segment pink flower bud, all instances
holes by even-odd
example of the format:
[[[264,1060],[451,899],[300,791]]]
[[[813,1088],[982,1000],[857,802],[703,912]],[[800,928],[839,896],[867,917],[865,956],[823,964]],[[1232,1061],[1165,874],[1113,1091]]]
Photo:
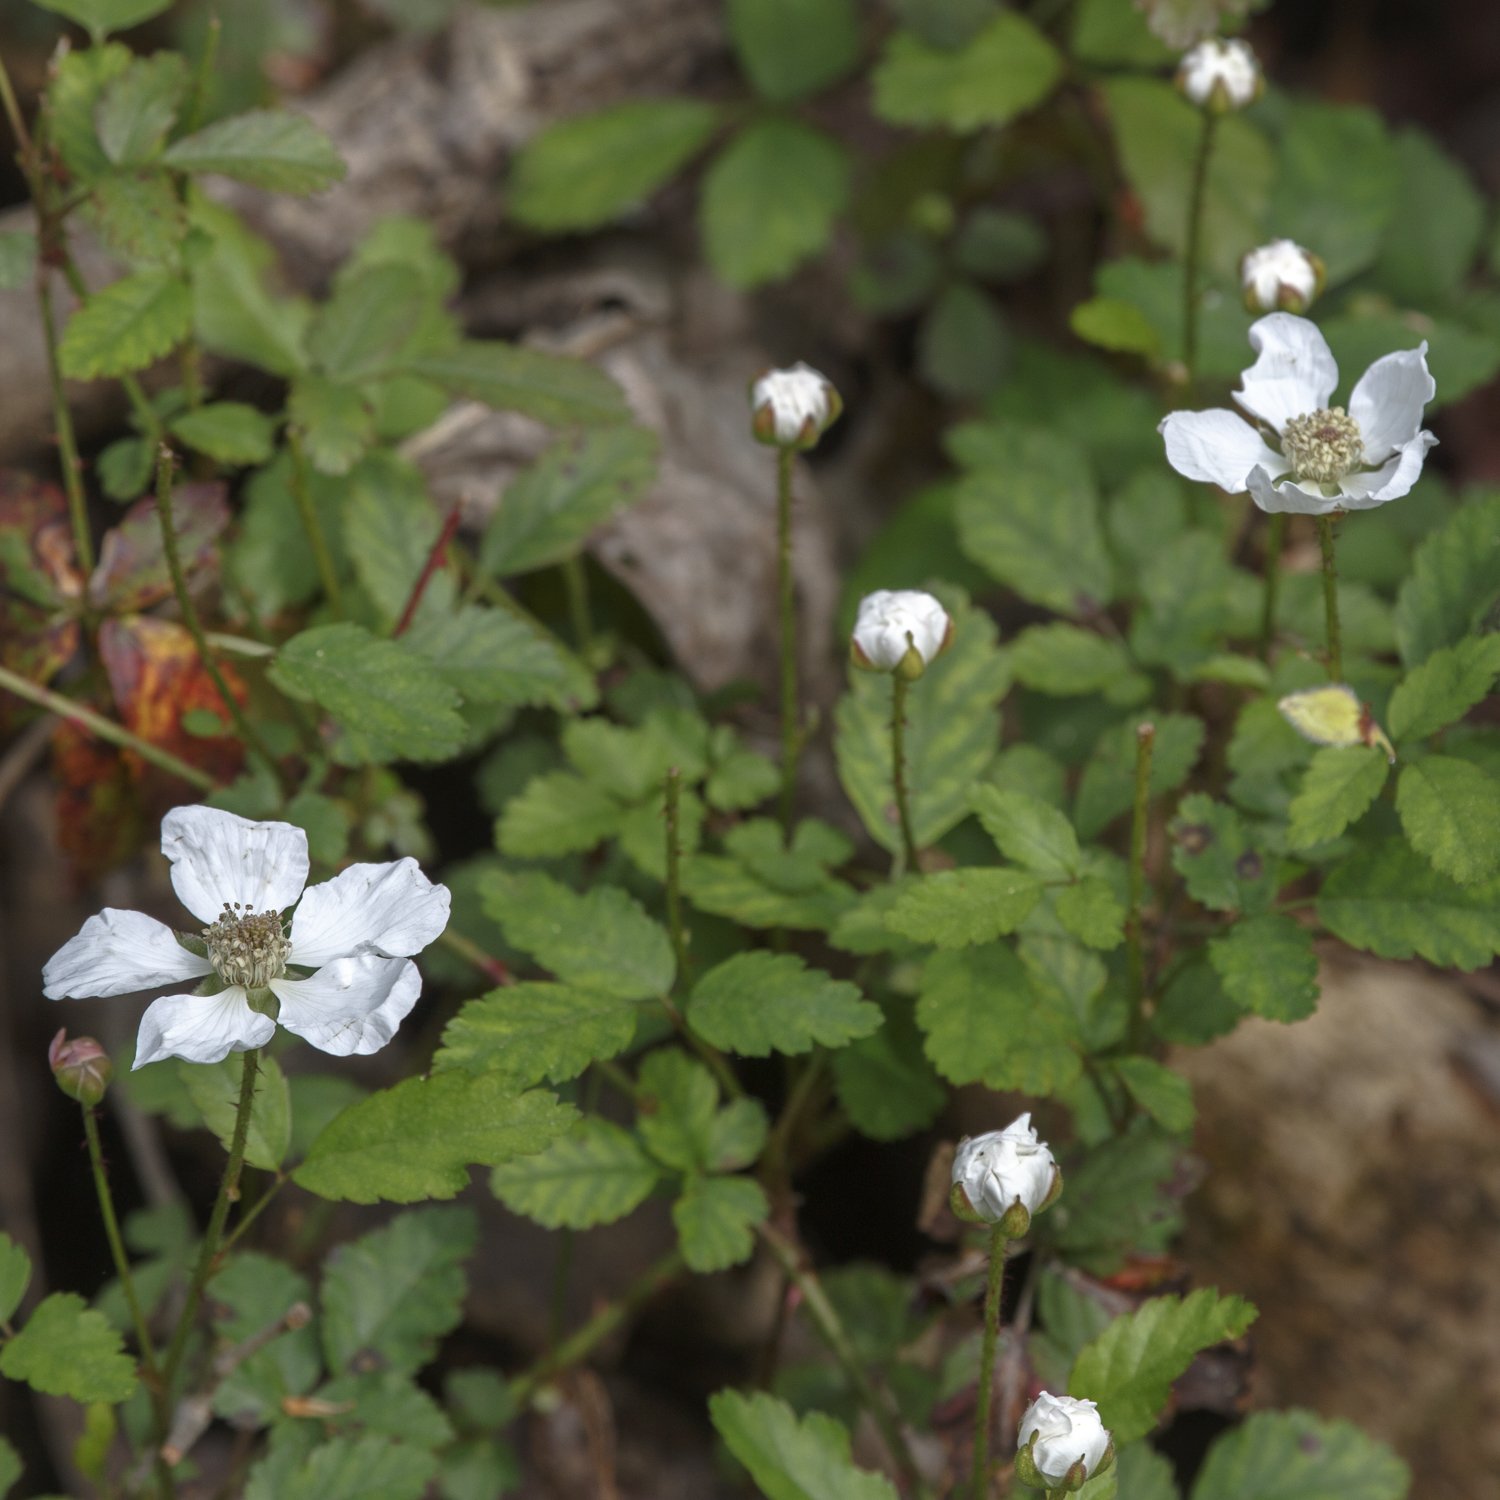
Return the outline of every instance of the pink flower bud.
[[[112,1078],[112,1065],[106,1053],[97,1041],[90,1037],[68,1038],[65,1029],[60,1029],[48,1048],[48,1061],[58,1086],[67,1095],[89,1108],[99,1105]]]

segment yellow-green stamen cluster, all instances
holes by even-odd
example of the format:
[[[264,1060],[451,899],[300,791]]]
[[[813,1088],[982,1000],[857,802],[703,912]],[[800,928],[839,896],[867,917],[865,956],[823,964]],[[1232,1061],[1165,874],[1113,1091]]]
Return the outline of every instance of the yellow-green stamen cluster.
[[[235,903],[225,902],[222,916],[202,933],[208,956],[220,978],[227,984],[258,990],[284,973],[291,946],[283,931],[280,913],[272,911],[256,913]]]
[[[1340,407],[1315,411],[1289,420],[1282,433],[1283,450],[1297,479],[1330,484],[1335,483],[1364,463],[1364,448],[1358,423]]]

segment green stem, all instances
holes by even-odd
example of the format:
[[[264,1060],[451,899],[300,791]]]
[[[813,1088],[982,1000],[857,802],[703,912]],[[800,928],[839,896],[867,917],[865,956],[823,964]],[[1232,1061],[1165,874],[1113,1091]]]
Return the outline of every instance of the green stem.
[[[0,687],[35,705],[81,725],[103,740],[138,754],[141,758],[207,792],[213,791],[217,784],[207,772],[142,739],[120,725],[65,697],[0,666]]]
[[[208,19],[203,53],[194,72],[193,84],[180,126],[181,135],[194,133],[201,125],[221,39],[222,23],[218,15],[211,15]]]
[[[1191,396],[1197,380],[1198,324],[1198,289],[1208,168],[1219,116],[1206,108],[1202,113],[1202,127],[1192,171],[1184,264],[1183,301],[1183,355],[1186,374],[1186,395]]]
[[[984,1321],[975,1418],[973,1489],[975,1500],[988,1500],[989,1445],[992,1422],[993,1378],[1001,1312],[1001,1297],[1005,1272],[1007,1239],[1000,1225],[992,1226],[989,1247],[987,1287],[984,1308]]]
[[[496,985],[505,986],[514,983],[514,977],[506,964],[489,953],[473,940],[450,926],[441,933],[437,941],[456,955],[468,962]]]
[[[237,1200],[253,1104],[260,1057],[259,1048],[244,1051],[241,1085],[235,1122],[227,1161],[176,1329],[164,1363],[162,1385],[169,1398],[185,1353],[189,1337],[208,1282],[216,1269],[224,1228],[232,1203]]]
[[[47,356],[53,407],[53,416],[74,542],[80,568],[86,577],[93,572],[96,556],[88,523],[87,506],[81,479],[81,466],[74,429],[61,374],[55,325],[53,298],[47,266],[39,263],[37,285],[45,347]]]
[[[289,428],[287,435],[287,444],[290,461],[290,489],[312,551],[315,565],[323,591],[336,617],[342,619],[347,617],[342,589],[324,531],[311,495],[306,464],[299,436]]]
[[[1280,585],[1281,561],[1285,543],[1286,519],[1284,512],[1270,514],[1265,543],[1263,597],[1261,627],[1261,654],[1263,660],[1269,661],[1275,635],[1277,607]]]
[[[919,872],[918,852],[913,832],[906,779],[904,736],[906,721],[906,701],[910,683],[898,668],[893,674],[891,730],[894,795],[897,809],[906,865],[911,872]]]
[[[1142,930],[1142,913],[1145,883],[1145,866],[1150,798],[1150,781],[1155,732],[1155,725],[1146,721],[1137,727],[1137,744],[1128,882],[1129,903],[1126,928],[1127,954],[1131,992],[1131,1045],[1134,1050],[1140,1045],[1145,1018],[1145,969]]]
[[[792,473],[794,453],[790,447],[781,447],[777,456],[778,507],[777,512],[779,622],[780,626],[780,685],[782,769],[779,809],[784,835],[789,843],[792,831],[797,762],[800,746],[800,727],[798,718],[797,641],[793,565],[792,506]]]
[[[665,790],[666,900],[670,935],[676,961],[678,982],[683,984],[688,978],[690,965],[688,941],[682,906],[680,864],[680,811],[681,771],[673,765],[667,772]]]
[[[919,1471],[902,1434],[898,1414],[872,1385],[834,1307],[813,1271],[801,1263],[796,1248],[768,1223],[762,1222],[756,1229],[790,1280],[795,1284],[827,1348],[832,1353],[861,1404],[870,1412],[909,1493],[918,1494],[924,1491]]]
[[[174,460],[170,449],[163,445],[158,455],[156,499],[165,558],[184,625],[192,638],[200,659],[214,686],[240,738],[268,767],[285,789],[289,790],[278,763],[258,731],[251,725],[212,654],[187,583],[178,548],[173,505]]]
[[[567,600],[571,630],[577,654],[587,662],[592,663],[594,640],[586,572],[582,558],[576,553],[563,560],[561,570]]]
[[[669,994],[658,997],[672,1024],[682,1038],[712,1072],[726,1095],[732,1098],[744,1098],[745,1091],[724,1054],[696,1034],[690,1027],[683,1013]]]
[[[767,1176],[778,1190],[789,1186],[792,1171],[791,1149],[801,1117],[826,1071],[829,1055],[820,1047],[806,1059],[789,1092],[770,1135],[764,1155]]]
[[[284,1173],[278,1172],[257,1199],[242,1215],[231,1232],[224,1237],[221,1248],[221,1253],[229,1251],[240,1241],[281,1190],[292,1179]]]
[[[1327,515],[1319,515],[1317,520],[1321,551],[1327,640],[1327,662],[1330,680],[1337,683],[1343,681],[1343,672],[1333,518]]]

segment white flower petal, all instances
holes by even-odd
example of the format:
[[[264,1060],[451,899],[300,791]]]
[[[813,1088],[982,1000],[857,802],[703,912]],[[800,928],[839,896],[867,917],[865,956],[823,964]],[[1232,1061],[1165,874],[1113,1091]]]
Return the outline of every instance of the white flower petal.
[[[1270,447],[1249,423],[1230,410],[1216,409],[1207,411],[1172,413],[1159,424],[1170,465],[1178,472],[1191,479],[1211,483],[1231,493],[1242,493],[1247,487],[1246,475],[1257,466],[1277,476],[1289,467],[1283,456]]]
[[[1338,381],[1337,367],[1323,334],[1310,320],[1278,311],[1256,321],[1249,330],[1249,341],[1258,354],[1256,364],[1242,373],[1242,389],[1233,395],[1240,406],[1281,433],[1291,418],[1326,408]]]
[[[388,957],[405,957],[417,953],[437,938],[447,924],[451,900],[447,887],[429,881],[414,858],[389,863],[352,865],[330,880],[307,889],[294,915],[291,928],[291,963],[318,968],[334,959],[372,953]]]
[[[173,1056],[195,1063],[216,1063],[231,1053],[264,1046],[274,1036],[275,1024],[270,1018],[249,1008],[243,987],[232,986],[212,996],[182,995],[163,997],[151,1003],[142,1018],[137,1040],[134,1069]]]
[[[941,602],[929,593],[908,590],[898,591],[878,590],[864,597],[860,604],[852,638],[870,666],[889,671],[900,665],[908,650],[914,647],[924,664],[929,664],[942,649],[947,639],[951,621]]]
[[[1111,1435],[1104,1426],[1093,1401],[1065,1396],[1057,1397],[1043,1390],[1023,1415],[1018,1432],[1018,1443],[1024,1447],[1036,1436],[1031,1451],[1034,1464],[1043,1477],[1061,1483],[1075,1462],[1082,1461],[1086,1474],[1093,1475],[1097,1471],[1110,1447]]]
[[[226,901],[256,912],[281,911],[293,904],[306,883],[309,867],[307,836],[302,829],[282,822],[253,822],[223,810],[200,805],[173,808],[162,821],[162,851],[172,864],[171,878],[176,893],[187,909],[206,924],[219,918]]]
[[[1363,374],[1351,394],[1348,414],[1358,423],[1367,463],[1381,465],[1390,455],[1410,442],[1420,429],[1425,404],[1434,398],[1436,387],[1426,363],[1427,344],[1424,340],[1417,349],[1394,352],[1375,360]]]
[[[196,978],[211,972],[211,963],[181,947],[170,927],[140,912],[107,908],[86,921],[79,933],[54,954],[43,968],[44,994],[50,999],[97,997],[123,994]]]
[[[341,1056],[373,1053],[387,1044],[418,998],[421,988],[421,976],[412,961],[368,956],[337,959],[306,980],[274,979],[269,985],[280,1001],[279,1024],[325,1052]]]
[[[1345,507],[1346,503],[1342,496],[1325,497],[1319,489],[1305,489],[1293,480],[1287,480],[1278,486],[1273,483],[1275,476],[1256,466],[1247,477],[1247,487],[1257,507],[1266,512],[1312,515],[1328,514]]]
[[[1344,493],[1342,507],[1351,510],[1371,509],[1408,493],[1419,478],[1428,449],[1438,441],[1431,433],[1424,430],[1418,432],[1377,470],[1348,475],[1342,482]]]

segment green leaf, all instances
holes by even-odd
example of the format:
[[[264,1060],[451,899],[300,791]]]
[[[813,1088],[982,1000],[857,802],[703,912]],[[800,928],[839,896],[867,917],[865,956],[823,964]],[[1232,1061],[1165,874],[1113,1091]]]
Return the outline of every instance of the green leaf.
[[[427,277],[416,267],[393,261],[355,267],[338,278],[333,297],[320,311],[308,330],[307,349],[322,371],[334,381],[354,383],[389,373],[428,315]]]
[[[82,1297],[69,1293],[52,1293],[35,1308],[20,1332],[0,1346],[0,1376],[27,1384],[38,1392],[86,1402],[100,1401],[118,1403],[129,1399],[137,1388],[135,1363],[123,1350],[121,1336],[99,1312],[88,1309]]]
[[[850,158],[842,145],[822,132],[790,119],[769,118],[744,128],[720,154],[705,176],[700,201],[700,223],[706,257],[718,276],[732,287],[745,290],[786,276],[805,260],[823,249],[850,196]]]
[[[434,1070],[457,1068],[470,1073],[493,1075],[519,1087],[546,1080],[558,1084],[579,1076],[593,1061],[611,1058],[628,1048],[635,1034],[637,1007],[633,1001],[568,985],[534,982],[504,986],[465,1004],[443,1031],[442,1046],[433,1059]]]
[[[435,1399],[414,1383],[413,1379],[394,1370],[358,1370],[329,1381],[316,1392],[317,1399],[335,1408],[348,1408],[327,1422],[333,1433],[353,1429],[400,1439],[404,1443],[429,1450],[454,1442],[454,1428]]]
[[[659,1180],[660,1170],[631,1133],[603,1119],[587,1118],[578,1128],[540,1153],[495,1168],[490,1179],[492,1192],[508,1208],[548,1228],[584,1229],[618,1220],[643,1202]]]
[[[908,692],[905,742],[907,777],[913,832],[919,848],[935,843],[967,814],[971,789],[994,759],[999,737],[998,703],[1010,683],[1007,663],[997,648],[994,622],[979,610],[953,604],[954,637],[951,647],[936,658]],[[836,711],[835,747],[840,781],[873,839],[893,853],[902,847],[894,803],[891,740],[892,681],[889,675],[855,671]]]
[[[432,382],[453,395],[475,400],[499,410],[512,410],[552,426],[599,426],[627,420],[628,412],[621,388],[603,372],[581,360],[496,341],[468,340],[448,350],[407,356],[401,365],[404,372]]]
[[[755,1247],[754,1227],[768,1216],[770,1205],[762,1186],[749,1177],[716,1176],[691,1178],[681,1197],[673,1204],[672,1215],[684,1261],[690,1270],[703,1275],[725,1270],[749,1260]]]
[[[1079,1354],[1069,1379],[1069,1394],[1092,1399],[1099,1405],[1101,1419],[1120,1445],[1147,1435],[1171,1394],[1171,1387],[1200,1351],[1227,1340],[1240,1337],[1257,1317],[1255,1307],[1237,1296],[1221,1297],[1213,1288],[1202,1288],[1185,1297],[1153,1297],[1135,1311],[1117,1318]]]
[[[683,891],[699,910],[733,919],[747,926],[763,928],[828,929],[854,901],[852,889],[842,882],[825,876],[809,887],[791,891],[778,887],[740,858],[698,855],[685,859],[682,866]]]
[[[0,1500],[7,1496],[12,1488],[22,1476],[23,1469],[19,1456],[9,1441],[0,1436]]]
[[[453,1197],[468,1184],[471,1164],[495,1165],[541,1151],[569,1128],[577,1114],[549,1093],[534,1090],[516,1095],[507,1079],[449,1071],[427,1079],[415,1077],[366,1098],[342,1112],[319,1135],[293,1177],[298,1184],[321,1197],[365,1203]]]
[[[1410,573],[1399,592],[1395,613],[1396,634],[1402,660],[1410,668],[1419,665],[1440,648],[1455,645],[1471,634],[1500,598],[1500,492],[1467,501],[1443,526],[1429,535],[1415,550]]]
[[[1036,906],[1043,887],[1035,876],[1022,870],[983,867],[951,870],[931,874],[904,889],[886,916],[887,925],[901,936],[944,949],[958,948],[993,942],[996,938],[1014,931]]]
[[[1116,1465],[1119,1500],[1181,1500],[1181,1493],[1177,1485],[1171,1460],[1146,1442],[1138,1442],[1125,1448],[1118,1456]]]
[[[759,95],[775,103],[790,103],[814,93],[845,76],[858,62],[861,39],[860,17],[854,0],[727,0],[729,32],[743,68]]]
[[[345,165],[331,141],[304,116],[284,111],[257,110],[222,119],[170,145],[162,160],[183,171],[226,176],[268,191],[303,195],[321,191],[344,178]]]
[[[258,1488],[254,1469],[245,1500],[421,1500],[438,1468],[438,1458],[423,1449],[381,1434],[365,1434],[358,1437],[336,1437],[320,1441],[308,1457],[282,1475],[268,1488]]]
[[[319,473],[337,477],[347,475],[370,448],[376,438],[375,413],[365,391],[351,385],[342,385],[319,374],[305,373],[294,378],[288,400],[287,413],[290,422],[300,431],[308,460]]]
[[[1006,858],[1029,870],[1044,881],[1074,880],[1081,872],[1081,852],[1072,825],[1063,813],[1028,792],[989,785],[975,789],[971,804],[982,825]]]
[[[1240,1006],[1266,1018],[1286,1022],[1300,1020],[1311,1014],[1318,1001],[1317,961],[1310,932],[1287,915],[1269,913],[1240,920],[1227,933],[1209,941],[1209,957],[1229,997]]]
[[[169,174],[164,169],[141,173],[121,173],[103,178],[94,184],[86,209],[104,245],[119,259],[141,269],[148,264],[175,267],[189,229],[188,212],[175,193]]]
[[[938,954],[925,965],[916,1016],[926,1036],[925,1051],[939,1073],[954,1085],[982,1081],[987,1088],[1046,1095],[1066,1087],[1080,1074],[1078,1021],[1063,995],[1038,984],[1010,946],[998,944]]]
[[[749,1396],[727,1389],[710,1397],[709,1411],[716,1430],[768,1500],[896,1500],[896,1491],[885,1477],[861,1471],[853,1463],[848,1432],[838,1421],[820,1412],[810,1412],[799,1419],[788,1404],[764,1392]]]
[[[32,1268],[28,1253],[10,1236],[0,1231],[0,1322],[9,1322],[20,1304],[30,1280]]]
[[[396,641],[377,639],[359,625],[342,623],[305,630],[281,645],[268,676],[291,697],[319,704],[339,723],[345,737],[339,753],[354,763],[374,763],[402,759],[434,761],[452,756],[464,741],[467,726],[456,710],[457,694],[431,672],[424,659]]]
[[[1117,1059],[1109,1065],[1137,1105],[1170,1134],[1183,1134],[1191,1129],[1195,1116],[1191,1085],[1186,1078],[1148,1057],[1130,1056]]]
[[[1346,1421],[1322,1421],[1310,1412],[1294,1411],[1253,1413],[1243,1423],[1221,1436],[1210,1449],[1192,1491],[1193,1500],[1406,1500],[1411,1482],[1410,1470],[1397,1456]]]
[[[1106,604],[1112,595],[1112,572],[1100,519],[1099,498],[1087,460],[1077,444],[1056,432],[1010,424],[986,426],[982,461],[961,483],[956,512],[960,542],[966,554],[1027,601],[1071,614],[1082,600]]]
[[[1374,275],[1382,286],[1407,305],[1426,307],[1448,301],[1459,289],[1477,257],[1487,216],[1486,202],[1457,161],[1424,132],[1411,128],[1402,131],[1394,142],[1400,177],[1397,198],[1399,209],[1389,218]]]
[[[502,852],[516,858],[549,858],[593,848],[605,838],[616,835],[621,828],[625,809],[603,789],[569,771],[554,771],[531,778],[523,792],[508,803],[497,826],[497,841]]]
[[[1056,891],[1053,898],[1053,910],[1063,927],[1087,946],[1106,951],[1117,947],[1124,939],[1125,907],[1108,881],[1096,876],[1088,876]]]
[[[1149,682],[1137,672],[1125,646],[1117,640],[1062,622],[1027,628],[1011,644],[1012,667],[1018,681],[1040,692],[1063,697],[1102,692],[1113,701],[1137,701],[1149,695]]]
[[[1399,742],[1426,737],[1462,719],[1470,709],[1487,697],[1500,670],[1500,634],[1467,638],[1450,647],[1440,648],[1407,674],[1391,695],[1386,717],[1392,737]]]
[[[1275,895],[1277,880],[1276,862],[1256,847],[1237,810],[1200,793],[1183,798],[1170,827],[1173,866],[1183,877],[1190,897],[1213,910],[1257,912],[1264,909]]]
[[[1117,297],[1096,296],[1074,307],[1069,318],[1069,328],[1080,339],[1110,352],[1138,354],[1153,358],[1161,351],[1162,333],[1134,303]]]
[[[1083,772],[1076,798],[1074,823],[1080,835],[1086,839],[1096,836],[1116,817],[1132,806],[1138,738],[1137,724],[1149,721],[1143,716],[1138,716],[1102,733]],[[1154,799],[1176,789],[1186,780],[1197,761],[1205,731],[1203,721],[1190,715],[1168,713],[1148,717],[1156,729],[1149,781],[1150,793]]]
[[[922,1050],[920,1034],[908,1018],[887,1016],[886,1024],[874,1035],[860,1039],[834,1053],[831,1064],[839,1103],[858,1132],[877,1141],[897,1141],[931,1125],[947,1102],[947,1090],[934,1073]]]
[[[1413,847],[1441,873],[1465,886],[1488,881],[1500,868],[1500,781],[1476,764],[1454,757],[1433,755],[1403,766],[1397,786],[1396,806],[1404,830]]]
[[[640,1069],[637,1128],[644,1144],[666,1166],[682,1171],[700,1170],[706,1163],[706,1146],[718,1103],[719,1089],[707,1067],[679,1050],[658,1049],[647,1056]]]
[[[188,82],[186,62],[179,55],[165,52],[135,59],[127,71],[104,87],[94,116],[98,140],[108,159],[117,166],[140,165],[156,154],[175,119]]]
[[[595,431],[555,444],[508,485],[481,542],[480,566],[496,576],[523,573],[556,563],[574,554],[597,526],[636,501],[655,478],[658,443],[655,435],[643,428],[625,425]]]
[[[258,1069],[245,1149],[245,1161],[252,1166],[272,1172],[279,1169],[287,1153],[291,1135],[291,1101],[286,1079],[274,1057],[263,1056]],[[237,1124],[244,1055],[232,1053],[217,1064],[177,1063],[178,1072],[205,1125],[228,1151]]]
[[[923,377],[939,391],[955,398],[982,398],[996,389],[1007,377],[1010,365],[1012,338],[1004,314],[990,295],[967,280],[955,279],[942,288],[923,318],[918,335],[918,363]]]
[[[188,446],[224,465],[237,467],[259,465],[270,459],[274,448],[275,421],[249,405],[235,402],[217,402],[207,404],[174,418],[169,424],[169,430]]]
[[[580,895],[541,872],[498,870],[485,874],[480,887],[486,913],[500,925],[509,944],[529,954],[564,983],[633,1001],[657,997],[669,993],[677,971],[670,940],[666,930],[621,888],[602,884]]]
[[[37,252],[36,235],[26,231],[0,231],[0,291],[20,290],[30,284],[34,278]]]
[[[944,126],[963,132],[1003,124],[1045,100],[1059,81],[1063,66],[1061,55],[1033,24],[1016,13],[1004,11],[960,47],[949,50],[929,43],[910,31],[897,31],[871,77],[875,113],[890,123],[919,126]]]
[[[96,44],[110,33],[129,29],[167,10],[172,0],[33,0],[39,7],[70,19],[87,29]]]
[[[1308,766],[1300,789],[1291,804],[1287,843],[1292,850],[1311,848],[1339,836],[1349,825],[1357,821],[1375,801],[1386,782],[1390,764],[1384,751],[1376,747],[1323,747],[1316,752]]]
[[[145,270],[118,280],[90,296],[74,313],[67,326],[58,352],[63,375],[70,379],[85,380],[129,374],[153,363],[186,337],[191,326],[192,300],[188,284],[174,273],[166,270]]]
[[[460,1323],[467,1283],[462,1264],[478,1245],[478,1227],[474,1211],[466,1207],[439,1207],[400,1213],[385,1226],[335,1250],[328,1256],[321,1286],[321,1336],[331,1372],[376,1366],[411,1375],[432,1359],[438,1341]]]
[[[794,1054],[810,1051],[817,1044],[835,1048],[876,1031],[881,1023],[880,1009],[862,998],[856,986],[808,967],[796,956],[761,951],[738,954],[715,967],[696,982],[687,1006],[688,1021],[696,1033],[717,1047],[746,1056],[765,1056],[773,1051]]]
[[[719,124],[721,112],[713,105],[690,99],[656,99],[625,102],[595,113],[557,122],[531,139],[517,155],[511,181],[510,210],[517,219],[533,228],[549,231],[593,229],[602,226],[648,198],[703,148]]]

